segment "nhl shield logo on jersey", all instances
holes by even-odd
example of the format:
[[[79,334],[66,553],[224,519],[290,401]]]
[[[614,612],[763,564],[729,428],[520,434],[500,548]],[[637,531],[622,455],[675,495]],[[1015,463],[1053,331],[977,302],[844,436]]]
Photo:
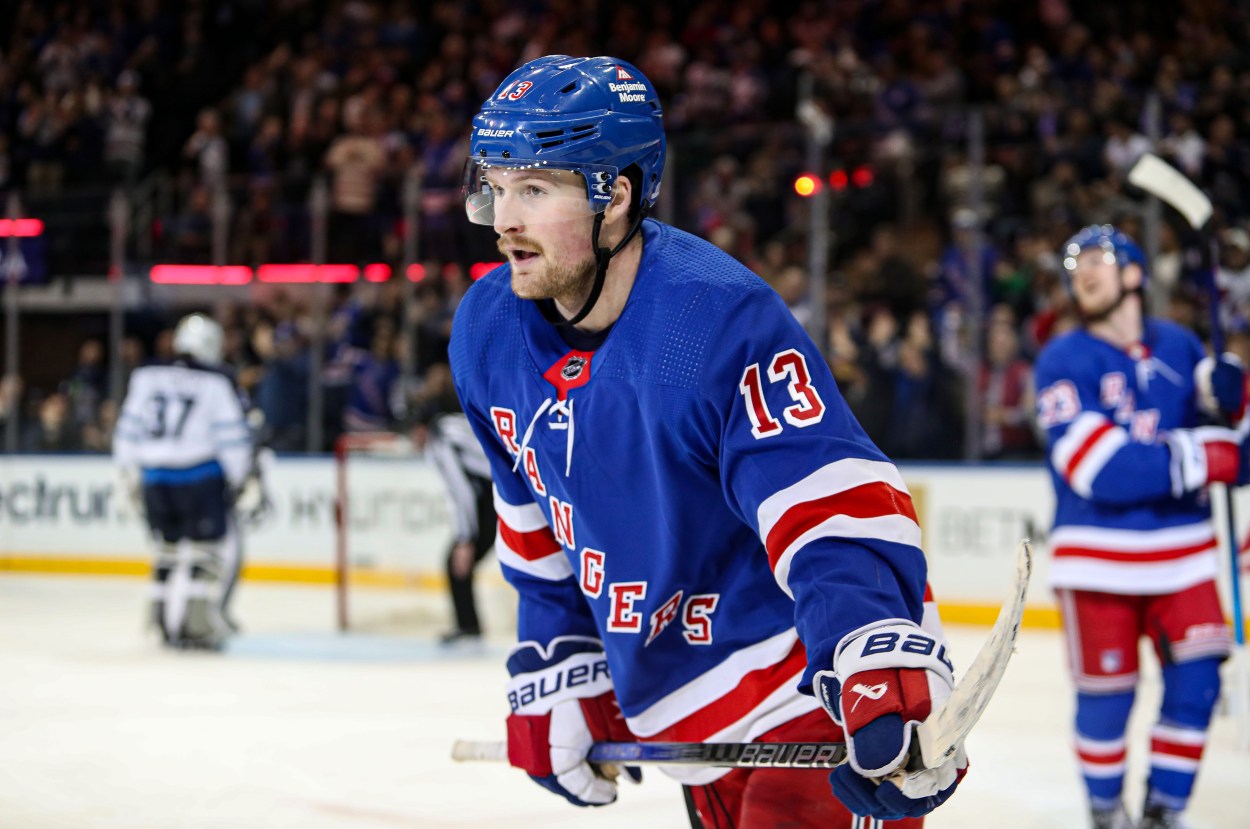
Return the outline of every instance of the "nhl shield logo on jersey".
[[[579,356],[571,356],[566,363],[561,371],[561,376],[566,380],[572,381],[579,377],[587,363],[586,358]]]
[[[556,389],[558,401],[566,400],[569,390],[585,385],[590,380],[591,372],[591,365],[594,352],[571,350],[550,366],[543,374],[544,379]]]

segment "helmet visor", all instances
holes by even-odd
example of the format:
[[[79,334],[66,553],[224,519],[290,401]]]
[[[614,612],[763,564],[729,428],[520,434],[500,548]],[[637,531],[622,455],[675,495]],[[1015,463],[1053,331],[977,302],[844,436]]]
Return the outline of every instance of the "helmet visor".
[[[602,212],[611,201],[617,171],[615,167],[604,165],[551,163],[543,161],[471,157],[465,164],[462,189],[466,213],[472,224],[495,225],[497,217],[524,225],[558,222]]]

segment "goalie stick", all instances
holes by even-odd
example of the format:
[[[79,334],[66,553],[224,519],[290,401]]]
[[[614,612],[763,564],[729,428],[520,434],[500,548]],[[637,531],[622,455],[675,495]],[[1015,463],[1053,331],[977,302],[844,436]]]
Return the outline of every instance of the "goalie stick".
[[[1136,162],[1127,177],[1129,183],[1156,197],[1179,212],[1193,229],[1207,238],[1210,262],[1206,275],[1206,288],[1210,304],[1212,349],[1216,356],[1224,352],[1224,335],[1219,306],[1219,292],[1214,275],[1219,264],[1218,246],[1208,223],[1213,213],[1213,206],[1208,196],[1179,171],[1155,155],[1147,152]],[[1239,727],[1239,743],[1242,750],[1250,750],[1250,664],[1247,653],[1240,578],[1239,548],[1231,487],[1224,486],[1224,504],[1229,559],[1231,563],[1230,583],[1235,647],[1232,662],[1234,689],[1229,697],[1231,709]]]
[[[1012,591],[998,615],[991,632],[947,700],[927,720],[914,727],[920,762],[927,768],[936,768],[955,754],[960,743],[982,715],[1002,678],[1019,633],[1032,566],[1032,548],[1027,538],[1017,543]],[[640,764],[675,764],[758,768],[831,768],[845,762],[846,751],[843,743],[620,743],[602,742],[593,744],[587,759],[593,763]],[[456,740],[452,748],[453,761],[507,761],[507,748],[504,742]]]

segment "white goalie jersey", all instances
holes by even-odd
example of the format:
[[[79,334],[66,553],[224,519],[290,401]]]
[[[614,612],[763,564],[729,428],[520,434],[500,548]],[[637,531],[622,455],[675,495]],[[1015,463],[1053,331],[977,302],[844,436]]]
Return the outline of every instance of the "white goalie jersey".
[[[220,371],[193,363],[180,363],[143,367],[133,373],[114,437],[114,461],[121,468],[164,469],[183,469],[215,460],[221,465],[227,482],[237,488],[249,473],[252,461],[252,439],[239,397],[232,380]]]

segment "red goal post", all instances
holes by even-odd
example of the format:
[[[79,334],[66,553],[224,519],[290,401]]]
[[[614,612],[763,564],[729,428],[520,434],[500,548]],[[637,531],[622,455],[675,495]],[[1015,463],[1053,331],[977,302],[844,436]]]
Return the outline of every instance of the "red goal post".
[[[334,449],[335,479],[334,520],[336,532],[335,559],[335,585],[338,629],[343,632],[350,628],[349,593],[351,576],[350,501],[351,486],[349,475],[352,456],[364,455],[396,458],[413,457],[418,453],[412,441],[405,436],[389,432],[357,432],[341,434],[336,441]]]

